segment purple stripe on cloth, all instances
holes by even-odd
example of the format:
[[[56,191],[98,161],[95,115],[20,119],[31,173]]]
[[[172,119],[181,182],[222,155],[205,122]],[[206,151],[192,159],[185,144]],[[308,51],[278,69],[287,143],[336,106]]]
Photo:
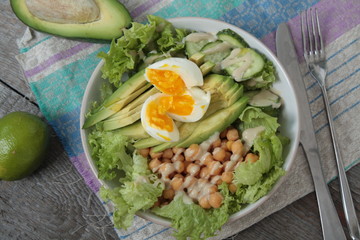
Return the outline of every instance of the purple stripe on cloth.
[[[131,11],[131,15],[135,18],[139,16],[146,11],[152,7],[162,1],[160,0],[152,0],[145,2],[145,3],[138,6],[134,9]]]
[[[81,43],[76,45],[71,48],[68,49],[58,53],[52,56],[37,66],[33,68],[26,71],[25,72],[25,76],[28,78],[33,76],[43,71],[48,68],[55,63],[61,60],[68,58],[85,49],[93,45],[94,44],[90,43],[83,42]]]
[[[360,0],[348,0],[344,1],[334,0],[323,0],[314,5],[313,8],[317,8],[319,16],[320,25],[325,46],[329,44],[345,33],[359,24],[360,24]],[[298,56],[302,61],[303,57],[303,54],[301,32],[301,19],[299,15],[288,22],[294,41]],[[275,39],[275,31],[263,37],[262,42],[270,48],[274,53],[276,52]]]
[[[94,193],[98,192],[101,186],[101,184],[95,175],[92,171],[87,161],[86,157],[84,153],[74,157],[70,157],[70,159],[73,164],[77,170],[81,175],[84,178],[85,182],[90,188]]]

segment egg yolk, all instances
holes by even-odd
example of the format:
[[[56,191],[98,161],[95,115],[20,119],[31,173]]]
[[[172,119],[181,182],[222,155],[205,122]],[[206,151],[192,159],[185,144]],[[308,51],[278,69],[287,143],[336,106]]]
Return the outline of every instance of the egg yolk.
[[[175,72],[170,70],[148,69],[147,68],[146,74],[150,82],[158,88],[161,92],[172,95],[180,95],[184,93],[186,88],[186,86],[183,80],[180,75]]]
[[[169,132],[173,131],[173,123],[171,118],[167,114],[167,112],[176,114],[184,116],[189,115],[192,113],[194,106],[194,99],[189,95],[182,95],[178,96],[164,96],[156,99],[148,104],[146,111],[147,120],[151,127],[163,130],[169,131]]]

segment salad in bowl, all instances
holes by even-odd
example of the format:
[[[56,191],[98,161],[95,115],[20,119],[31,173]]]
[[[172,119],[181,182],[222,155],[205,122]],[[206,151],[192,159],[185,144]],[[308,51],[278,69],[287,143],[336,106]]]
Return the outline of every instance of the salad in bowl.
[[[299,113],[294,91],[281,65],[269,50],[255,38],[246,32],[231,25],[214,20],[201,18],[178,18],[167,20],[150,15],[146,24],[133,23],[131,28],[124,30],[124,35],[111,43],[109,53],[102,52],[97,55],[103,59],[93,73],[84,95],[80,120],[83,145],[89,163],[103,185],[100,192],[103,199],[112,201],[115,207],[113,218],[115,227],[125,229],[131,226],[135,214],[160,224],[171,226],[176,229],[174,236],[180,239],[203,239],[213,236],[226,222],[235,220],[249,213],[267,199],[280,183],[293,161],[298,144],[299,126]]]

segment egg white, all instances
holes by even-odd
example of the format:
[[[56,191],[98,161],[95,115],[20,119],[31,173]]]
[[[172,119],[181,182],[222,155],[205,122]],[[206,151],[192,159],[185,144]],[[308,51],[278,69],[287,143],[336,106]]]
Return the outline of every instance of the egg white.
[[[171,118],[178,121],[183,122],[194,122],[199,120],[203,117],[207,110],[210,103],[211,97],[211,96],[210,92],[206,92],[201,89],[197,87],[193,87],[185,91],[184,95],[189,95],[193,98],[194,102],[193,111],[188,115],[179,115],[172,113],[168,113]]]
[[[196,86],[202,86],[203,84],[203,76],[201,71],[199,67],[193,62],[184,58],[169,58],[154,63],[147,67],[146,71],[149,69],[168,70],[172,71],[176,73],[182,78],[184,82],[186,87],[189,88]],[[147,73],[145,73],[145,77],[148,82],[150,82],[150,78],[148,80]]]

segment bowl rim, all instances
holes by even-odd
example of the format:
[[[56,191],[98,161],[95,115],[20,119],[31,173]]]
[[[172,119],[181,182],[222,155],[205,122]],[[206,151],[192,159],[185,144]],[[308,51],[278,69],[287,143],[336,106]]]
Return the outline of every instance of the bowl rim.
[[[235,221],[249,214],[269,199],[273,195],[286,179],[295,159],[300,139],[300,111],[297,94],[294,86],[286,70],[283,65],[272,51],[258,39],[250,33],[234,25],[219,20],[201,17],[177,17],[165,19],[175,25],[184,22],[194,21],[203,22],[207,24],[219,24],[223,26],[222,29],[229,28],[238,32],[241,36],[245,36],[253,41],[258,45],[261,46],[261,52],[266,54],[267,56],[271,56],[271,60],[277,68],[277,72],[281,71],[294,96],[294,105],[296,114],[295,117],[295,137],[291,140],[292,144],[286,156],[283,167],[287,174],[279,178],[279,179],[268,193],[255,202],[248,205],[239,211],[229,216],[228,223]],[[107,183],[97,177],[98,175],[98,171],[91,157],[89,145],[87,141],[87,131],[81,127],[85,120],[85,115],[89,108],[89,104],[88,99],[92,89],[91,88],[98,79],[98,76],[101,72],[101,68],[104,64],[104,60],[101,60],[94,70],[86,87],[81,105],[80,116],[80,132],[82,144],[87,161],[92,171],[102,186],[107,186]],[[169,228],[171,226],[171,222],[167,219],[156,215],[149,211],[140,211],[135,214],[145,219]]]

